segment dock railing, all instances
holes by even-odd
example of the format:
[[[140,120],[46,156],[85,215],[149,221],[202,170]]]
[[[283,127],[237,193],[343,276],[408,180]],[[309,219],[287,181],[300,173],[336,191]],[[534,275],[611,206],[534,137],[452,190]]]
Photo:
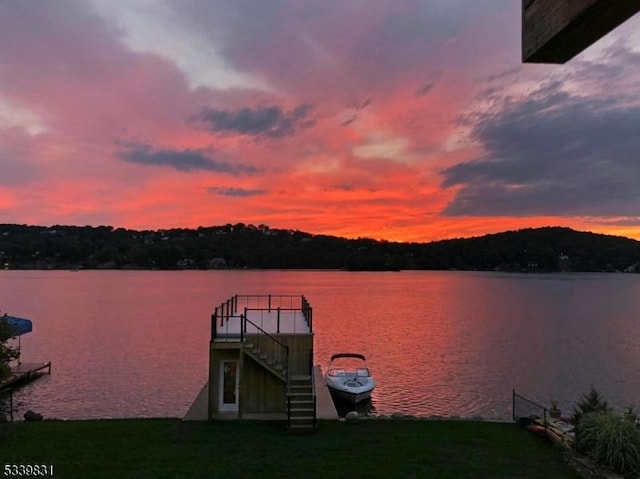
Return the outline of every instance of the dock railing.
[[[541,427],[544,429],[545,435],[555,443],[570,449],[574,447],[575,441],[575,424],[570,420],[551,413],[551,410],[540,404],[524,397],[513,390],[513,419],[519,426],[536,428]]]
[[[241,342],[247,341],[251,343],[252,347],[266,357],[265,361],[274,362],[269,366],[278,366],[274,369],[280,368],[284,370],[285,377],[288,378],[289,372],[289,347],[281,342],[270,334],[242,315]],[[256,330],[247,335],[247,324],[249,324]]]
[[[317,426],[317,399],[315,383],[315,369],[313,366],[313,362],[311,359],[311,368],[310,366],[311,374],[311,382],[313,402],[313,428],[315,429]]]
[[[211,316],[211,341],[223,339],[232,340],[240,335],[240,331],[236,331],[237,327],[232,325],[233,319],[237,321],[240,316],[239,312],[244,311],[246,319],[248,311],[254,314],[254,323],[260,323],[259,326],[264,330],[267,317],[271,318],[275,312],[276,318],[276,329],[270,333],[283,334],[313,333],[313,313],[311,305],[304,295],[234,295],[226,301],[217,306]],[[307,324],[308,330],[298,330],[297,322],[301,318]],[[288,320],[288,324],[283,323]]]
[[[525,425],[537,419],[543,420],[543,424],[546,426],[550,417],[548,409],[536,402],[526,398],[512,390],[512,416],[514,421],[521,425]]]

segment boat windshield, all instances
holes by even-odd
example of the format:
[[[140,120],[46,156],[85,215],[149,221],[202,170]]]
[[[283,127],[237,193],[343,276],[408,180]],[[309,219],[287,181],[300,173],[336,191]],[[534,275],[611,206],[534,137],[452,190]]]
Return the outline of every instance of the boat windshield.
[[[333,368],[335,369],[330,369],[328,372],[329,376],[344,376],[346,375],[346,371],[344,369],[340,368]]]

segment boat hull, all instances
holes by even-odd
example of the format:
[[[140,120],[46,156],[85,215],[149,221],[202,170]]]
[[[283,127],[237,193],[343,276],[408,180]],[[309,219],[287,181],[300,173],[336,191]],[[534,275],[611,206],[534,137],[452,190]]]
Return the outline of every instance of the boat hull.
[[[372,388],[368,390],[359,392],[347,391],[341,389],[337,389],[329,385],[328,386],[329,390],[332,395],[336,398],[349,403],[355,404],[371,399]]]

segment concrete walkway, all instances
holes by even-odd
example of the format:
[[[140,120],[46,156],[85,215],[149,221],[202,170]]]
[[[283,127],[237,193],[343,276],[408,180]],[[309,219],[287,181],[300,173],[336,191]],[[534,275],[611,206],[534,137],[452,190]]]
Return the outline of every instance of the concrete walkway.
[[[316,398],[316,418],[322,420],[339,420],[338,414],[323,376],[319,365],[315,365],[314,371]],[[208,392],[209,386],[207,381],[204,385],[191,406],[183,418],[186,421],[203,421],[208,419]]]
[[[209,385],[208,380],[204,385],[191,406],[183,418],[184,421],[203,421],[208,420],[208,395]]]
[[[336,409],[329,390],[324,379],[321,369],[319,365],[315,365],[314,368],[315,388],[316,394],[316,415],[317,419],[326,420],[338,420],[339,416]]]

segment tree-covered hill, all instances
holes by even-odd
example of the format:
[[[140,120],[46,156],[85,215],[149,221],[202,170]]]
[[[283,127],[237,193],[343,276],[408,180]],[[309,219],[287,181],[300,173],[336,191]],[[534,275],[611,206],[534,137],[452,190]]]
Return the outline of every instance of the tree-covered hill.
[[[397,243],[367,239],[348,239],[324,235],[315,235],[295,230],[272,229],[265,225],[256,226],[240,224],[188,229],[148,230],[139,231],[107,226],[54,226],[50,227],[0,224],[0,265],[7,269],[125,269],[297,268],[366,270],[439,269],[518,271],[635,271],[640,261],[640,242],[626,238],[575,231],[568,228],[552,227],[512,231],[473,238],[448,240],[426,243]]]

